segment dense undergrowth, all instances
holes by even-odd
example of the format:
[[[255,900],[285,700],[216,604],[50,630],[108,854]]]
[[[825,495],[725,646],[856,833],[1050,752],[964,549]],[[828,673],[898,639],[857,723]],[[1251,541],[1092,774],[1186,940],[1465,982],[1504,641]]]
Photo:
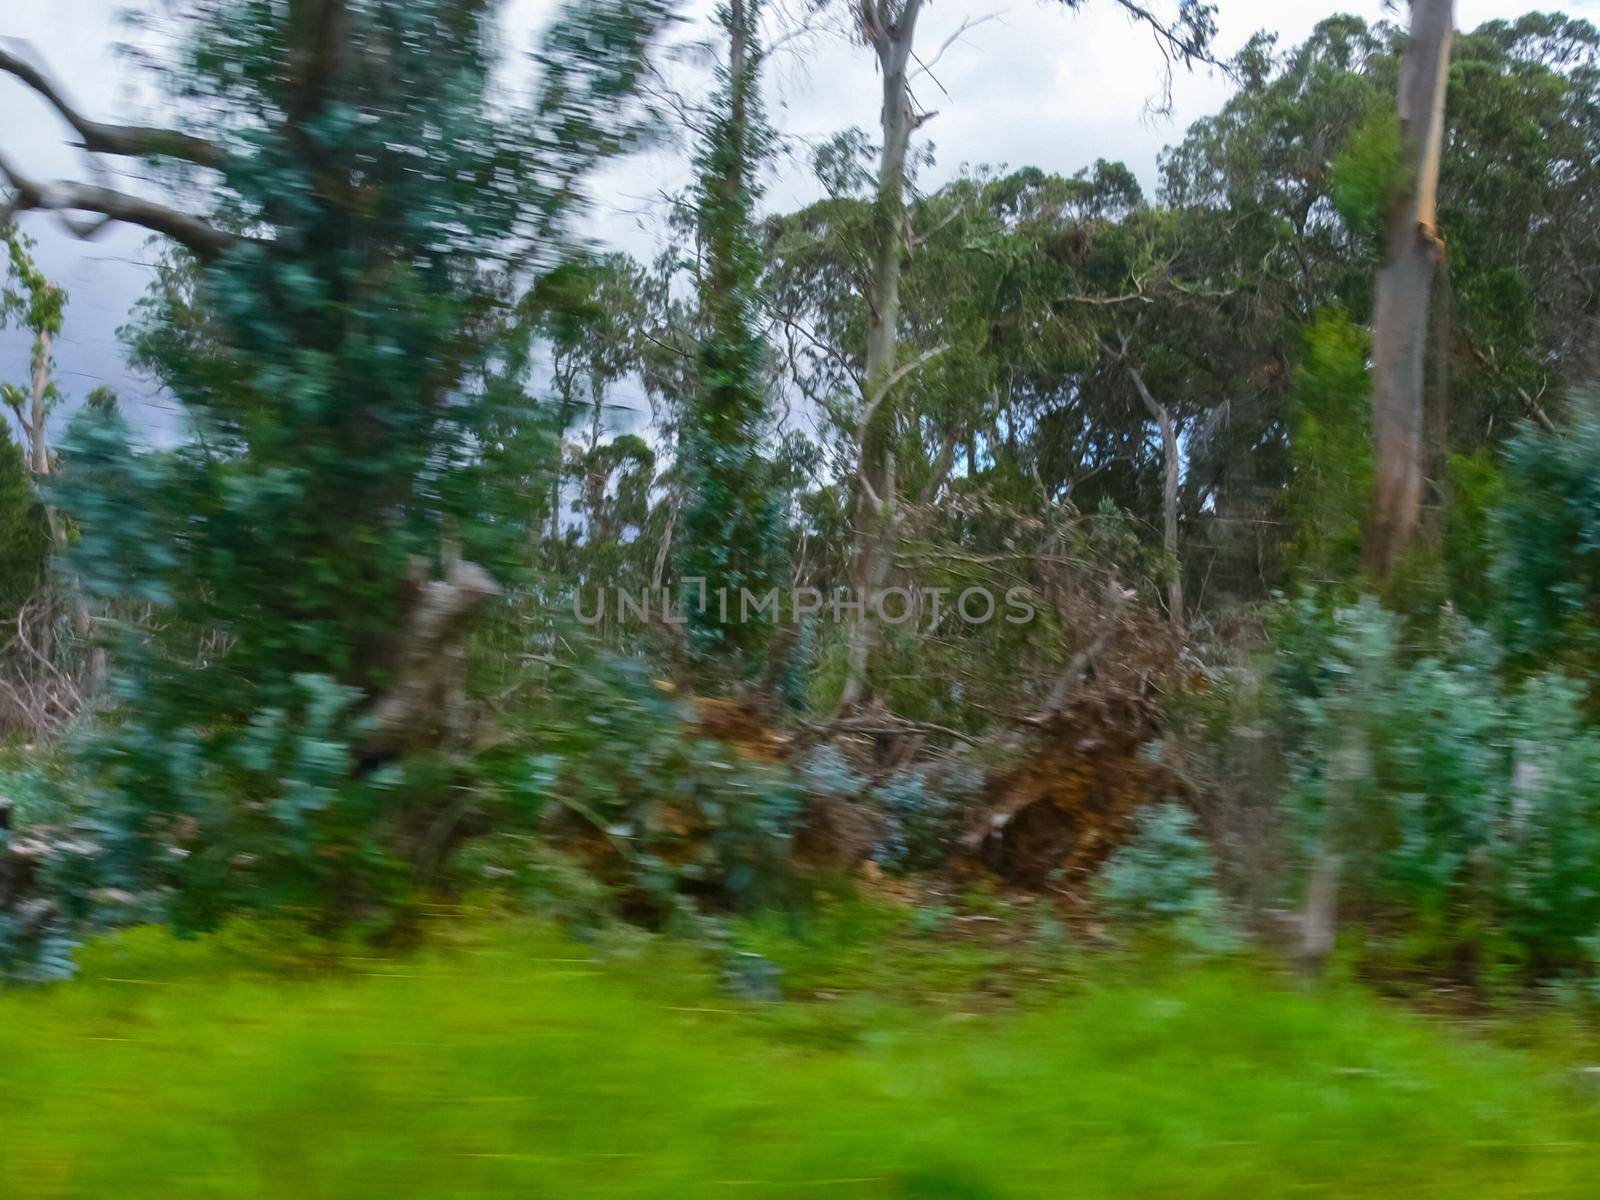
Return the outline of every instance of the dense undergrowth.
[[[1388,1008],[1352,987],[1309,990],[1248,958],[1195,965],[1151,953],[1082,957],[1053,942],[1048,929],[1014,917],[997,922],[958,904],[938,928],[904,910],[843,900],[811,912],[731,924],[724,955],[622,930],[579,944],[539,922],[452,918],[426,953],[388,956],[317,946],[248,924],[189,942],[150,927],[90,944],[79,982],[0,995],[0,1194],[20,1200],[82,1197],[880,1196],[884,1197],[1585,1196],[1600,1164],[1589,1042],[1565,1027],[1518,1026],[1523,1044]],[[778,1001],[753,999],[729,976],[729,964],[755,952],[776,969]]]

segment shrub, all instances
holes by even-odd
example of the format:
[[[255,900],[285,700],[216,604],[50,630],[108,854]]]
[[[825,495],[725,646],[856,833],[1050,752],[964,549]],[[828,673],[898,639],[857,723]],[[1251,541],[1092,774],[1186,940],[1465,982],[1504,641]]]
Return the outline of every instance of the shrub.
[[[1193,948],[1211,950],[1227,948],[1237,940],[1228,921],[1222,896],[1216,886],[1216,863],[1207,845],[1195,832],[1193,816],[1183,806],[1170,802],[1151,806],[1140,814],[1134,836],[1107,861],[1096,880],[1095,895],[1103,911],[1119,926],[1160,931]]]
[[[1559,656],[1590,668],[1600,661],[1600,642],[1593,618],[1595,602],[1600,596],[1600,427],[1600,395],[1592,391],[1575,397],[1572,413],[1564,428],[1554,432],[1526,424],[1506,449],[1504,489],[1492,521],[1495,549],[1494,583],[1504,599],[1506,641],[1511,648],[1536,660]]]
[[[1515,687],[1503,682],[1500,648],[1486,634],[1457,621],[1430,653],[1419,657],[1403,643],[1400,620],[1369,599],[1336,613],[1320,662],[1282,673],[1306,686],[1290,701],[1301,735],[1287,807],[1303,857],[1333,855],[1341,862],[1340,917],[1363,930],[1369,950],[1398,960],[1396,965],[1471,972],[1480,978],[1510,972],[1543,979],[1590,965],[1584,940],[1600,929],[1600,737],[1581,720],[1581,688],[1559,674],[1538,675]]]
[[[964,816],[982,784],[982,773],[963,764],[941,771],[935,766],[897,771],[875,790],[876,801],[887,823],[887,834],[874,856],[879,865],[898,870],[926,870],[936,867],[946,858]]]
[[[741,906],[771,897],[787,875],[787,852],[800,808],[801,786],[788,767],[758,760],[740,749],[700,736],[689,708],[672,692],[657,685],[637,660],[603,659],[563,673],[539,739],[545,751],[533,760],[529,784],[537,796],[566,810],[604,839],[639,899],[657,911],[672,907],[682,892],[711,894]]]
[[[246,723],[219,723],[209,728],[161,727],[149,720],[112,724],[87,736],[75,757],[95,784],[106,849],[102,868],[104,884],[132,891],[157,888],[169,897],[169,918],[182,930],[210,928],[233,909],[293,910],[318,920],[359,918],[401,898],[410,877],[400,849],[413,842],[417,815],[407,800],[442,791],[444,764],[421,754],[361,774],[355,767],[360,726],[356,692],[323,675],[303,674]],[[124,683],[125,701],[158,712],[158,702],[130,681]]]

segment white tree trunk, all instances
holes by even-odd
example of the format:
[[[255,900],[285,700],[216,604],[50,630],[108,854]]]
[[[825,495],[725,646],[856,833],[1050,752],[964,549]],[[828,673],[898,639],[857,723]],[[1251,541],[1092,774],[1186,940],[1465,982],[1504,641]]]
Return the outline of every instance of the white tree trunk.
[[[49,386],[51,357],[53,349],[53,334],[47,329],[39,329],[36,335],[31,377],[31,419],[28,431],[30,468],[34,474],[43,476],[50,474],[50,459],[46,434],[46,404]]]
[[[1182,638],[1185,626],[1181,567],[1178,544],[1178,500],[1181,472],[1181,461],[1175,420],[1168,406],[1158,402],[1148,388],[1138,368],[1126,357],[1128,340],[1122,337],[1123,362],[1146,408],[1156,422],[1162,438],[1164,458],[1163,487],[1163,549],[1169,568],[1173,573],[1168,585],[1169,614],[1174,631]]]
[[[905,164],[911,136],[921,122],[913,110],[907,77],[916,25],[924,0],[905,0],[898,14],[892,16],[883,0],[861,0],[862,31],[878,57],[882,80],[881,134],[883,139],[873,222],[872,270],[868,288],[868,322],[864,400],[870,410],[860,435],[854,558],[850,579],[859,599],[868,602],[849,628],[846,677],[840,707],[856,707],[866,698],[868,670],[878,630],[871,612],[871,596],[885,585],[891,565],[896,510],[889,434],[893,427],[892,400],[889,394],[897,370],[901,267],[905,244]]]

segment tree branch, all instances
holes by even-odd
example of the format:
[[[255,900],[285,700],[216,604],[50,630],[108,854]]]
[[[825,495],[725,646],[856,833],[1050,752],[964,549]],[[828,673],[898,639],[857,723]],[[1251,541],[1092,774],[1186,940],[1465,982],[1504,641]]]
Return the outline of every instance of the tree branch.
[[[0,46],[0,71],[10,74],[39,95],[81,136],[83,148],[91,152],[125,156],[159,156],[176,158],[213,168],[220,168],[226,156],[221,147],[205,139],[166,128],[116,125],[91,120],[76,109],[43,71],[24,59]]]
[[[1146,385],[1141,372],[1128,357],[1129,339],[1127,335],[1119,330],[1120,349],[1115,352],[1115,356],[1129,376],[1142,400],[1153,419],[1160,421],[1164,418],[1164,409],[1155,399]]]
[[[168,236],[204,261],[214,260],[240,240],[198,218],[138,197],[99,186],[63,180],[33,181],[19,173],[11,163],[0,154],[0,174],[12,190],[12,197],[0,204],[0,225],[21,211],[48,211],[56,213],[64,225],[79,238],[93,238],[110,221],[122,221]],[[73,220],[72,212],[95,213],[104,219],[96,223]]]
[[[933,69],[957,41],[973,28],[988,22],[998,20],[1002,14],[998,11],[979,17],[966,17],[952,34],[948,36],[938,49],[927,61],[922,60],[913,50],[911,57],[918,65],[919,70],[908,79],[908,83],[913,81],[922,74],[928,74],[948,97],[948,92],[933,74]]]
[[[21,393],[10,384],[0,387],[0,395],[11,410],[20,428],[30,443],[34,437],[34,432],[32,424],[24,413]]]

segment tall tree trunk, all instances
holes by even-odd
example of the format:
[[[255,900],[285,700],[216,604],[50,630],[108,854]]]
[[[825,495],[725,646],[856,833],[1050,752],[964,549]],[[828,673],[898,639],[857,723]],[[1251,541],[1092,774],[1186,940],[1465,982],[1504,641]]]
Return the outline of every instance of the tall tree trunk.
[[[1175,632],[1181,637],[1185,627],[1181,564],[1178,551],[1178,489],[1181,469],[1175,420],[1166,405],[1159,405],[1157,417],[1163,442],[1164,456],[1163,504],[1163,544],[1167,567],[1172,573],[1168,583],[1168,598],[1170,619]]]
[[[847,670],[840,707],[856,707],[866,699],[868,669],[878,629],[871,611],[871,596],[885,585],[891,564],[895,517],[894,473],[889,446],[893,423],[891,390],[896,381],[901,268],[905,244],[905,164],[911,136],[921,122],[913,110],[907,75],[922,0],[905,0],[895,15],[886,0],[860,0],[862,33],[877,55],[882,78],[881,155],[872,226],[872,269],[867,291],[868,313],[864,401],[868,408],[860,435],[855,541],[851,578],[857,599],[867,601],[849,628]]]
[[[1167,406],[1158,402],[1149,390],[1139,370],[1127,357],[1127,337],[1122,337],[1122,361],[1141,399],[1157,424],[1162,438],[1164,458],[1163,489],[1163,547],[1169,570],[1173,573],[1168,584],[1169,613],[1173,628],[1181,639],[1184,632],[1184,606],[1181,568],[1178,549],[1178,499],[1181,465],[1175,419]]]
[[[50,473],[51,466],[47,430],[47,404],[49,400],[54,331],[49,325],[38,325],[33,330],[35,335],[31,365],[29,419],[24,423],[28,444],[28,462],[30,471],[40,481],[37,486],[43,492],[43,481]],[[45,660],[53,662],[56,657],[55,617],[60,596],[54,585],[54,569],[48,572],[38,597],[43,601],[43,617],[36,632],[38,654]],[[45,502],[42,506],[56,556],[66,551],[66,530],[60,515],[52,505]],[[92,630],[87,608],[81,596],[75,594],[70,599],[78,632],[87,639]]]
[[[1453,30],[1453,0],[1412,0],[1411,29],[1402,67],[1398,98],[1403,164],[1408,173],[1408,186],[1392,203],[1388,225],[1388,254],[1377,278],[1373,323],[1373,440],[1375,460],[1375,489],[1366,547],[1367,568],[1382,579],[1414,541],[1419,528],[1423,490],[1424,381],[1431,291],[1443,247],[1436,228],[1436,195],[1444,132],[1444,108]]]

